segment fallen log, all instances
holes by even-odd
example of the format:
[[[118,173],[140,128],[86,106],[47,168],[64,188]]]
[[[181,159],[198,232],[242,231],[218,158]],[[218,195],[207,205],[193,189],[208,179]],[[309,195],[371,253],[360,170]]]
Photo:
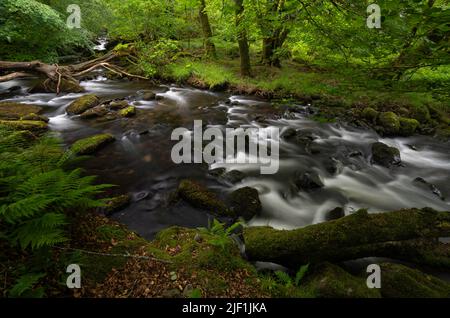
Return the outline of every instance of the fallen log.
[[[438,262],[440,267],[450,265],[449,250],[436,242],[430,250],[430,245],[424,244],[422,240],[450,236],[450,212],[438,212],[428,208],[423,209],[410,209],[378,214],[368,214],[366,210],[361,210],[349,216],[337,220],[313,225],[298,230],[278,230],[268,227],[253,227],[244,229],[244,235],[246,254],[250,260],[272,262],[295,268],[302,264],[313,263],[319,263],[325,261],[336,262],[368,257],[389,257],[426,263]]]
[[[63,66],[56,64],[47,64],[40,61],[22,62],[0,61],[0,82],[5,82],[16,79],[35,76],[45,77],[45,80],[32,89],[32,92],[55,92],[58,94],[61,92],[73,92],[77,93],[85,90],[79,85],[79,78],[99,68],[104,68],[110,71],[125,77],[143,79],[147,78],[129,73],[117,66],[111,63],[114,59],[128,55],[125,53],[112,51],[100,57],[91,60],[76,64]]]

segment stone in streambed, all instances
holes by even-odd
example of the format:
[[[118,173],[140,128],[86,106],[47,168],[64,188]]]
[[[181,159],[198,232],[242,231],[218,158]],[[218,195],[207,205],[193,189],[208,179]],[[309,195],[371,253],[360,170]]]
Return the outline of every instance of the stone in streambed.
[[[45,116],[36,114],[35,113],[31,113],[19,118],[22,120],[37,121],[41,121],[47,123],[49,122],[49,118]]]
[[[147,90],[145,91],[141,91],[142,95],[142,99],[145,101],[151,101],[155,100],[157,95],[152,91]]]
[[[136,108],[134,106],[130,106],[128,107],[123,109],[118,112],[119,116],[124,117],[132,117],[136,115]]]
[[[342,172],[344,167],[341,161],[338,160],[332,157],[325,160],[324,163],[325,170],[332,175],[336,175],[341,173]]]
[[[109,108],[112,110],[120,110],[126,108],[130,106],[128,102],[124,100],[120,100],[122,101],[113,101],[109,104]]]
[[[386,135],[397,135],[400,129],[400,122],[398,117],[395,113],[391,112],[384,112],[379,115],[378,119],[378,123],[381,127],[382,128],[382,132]]]
[[[98,97],[97,96],[92,94],[82,96],[73,102],[67,107],[66,112],[70,115],[78,115],[83,113],[89,109],[90,109],[98,105],[100,101]]]
[[[375,142],[377,143],[372,144],[372,162],[383,166],[388,168],[394,165],[400,165],[401,161],[400,151],[395,147],[391,147],[385,144],[380,142]]]
[[[0,102],[0,119],[11,120],[18,120],[27,115],[32,114],[38,114],[42,111],[42,107],[31,105],[19,103],[11,102]]]
[[[414,134],[418,128],[419,128],[420,124],[416,119],[408,118],[401,117],[399,120],[400,121],[400,125],[399,134],[403,136],[410,136]]]
[[[417,186],[418,186],[427,190],[431,190],[431,192],[442,200],[444,201],[445,199],[441,192],[435,185],[430,183],[423,178],[419,177],[415,179],[414,179],[413,183]]]
[[[80,115],[80,118],[85,119],[89,119],[94,118],[101,117],[105,116],[108,112],[107,108],[103,105],[99,106],[97,106],[87,110]]]
[[[115,140],[113,136],[109,134],[100,134],[79,140],[72,145],[71,150],[74,154],[81,155],[89,155],[94,153]]]
[[[295,176],[294,183],[296,187],[300,190],[308,191],[311,190],[318,189],[324,187],[324,183],[323,183],[322,179],[318,173],[314,171],[309,171],[307,172],[297,172]]]
[[[227,182],[234,184],[235,184],[245,179],[246,175],[242,172],[238,170],[234,170],[227,172],[222,175],[221,178],[222,179]]]
[[[106,205],[104,208],[104,212],[107,216],[115,212],[122,210],[127,207],[130,204],[131,200],[131,196],[128,194],[124,194],[126,195],[122,195],[115,197],[114,197],[106,201]]]
[[[362,112],[362,117],[371,123],[375,123],[378,117],[379,113],[378,111],[373,108],[369,107],[366,107]]]
[[[221,216],[232,216],[224,203],[211,191],[202,185],[196,182],[191,180],[186,179],[181,181],[178,187],[178,195],[187,202],[193,206],[197,208],[206,210],[214,214]]]
[[[48,124],[43,121],[21,120],[8,121],[4,120],[0,120],[0,126],[4,126],[10,129],[16,130],[27,131],[38,134],[46,132],[48,129]]]
[[[242,217],[246,221],[250,220],[261,212],[262,206],[259,198],[259,194],[257,190],[253,188],[249,187],[245,187],[234,191],[228,196],[227,201],[231,211],[237,217]]]
[[[45,80],[40,82],[34,86],[34,87],[29,90],[29,93],[56,93],[57,89],[57,82]],[[76,81],[71,81],[64,79],[62,79],[60,85],[59,90],[60,88],[60,93],[80,93],[85,92],[85,89]]]

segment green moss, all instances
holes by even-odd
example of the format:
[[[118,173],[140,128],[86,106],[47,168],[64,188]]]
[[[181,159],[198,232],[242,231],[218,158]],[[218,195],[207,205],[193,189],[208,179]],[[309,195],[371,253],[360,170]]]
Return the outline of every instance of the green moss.
[[[379,113],[378,111],[371,107],[366,107],[362,112],[362,117],[368,121],[372,123],[375,123],[378,117]]]
[[[21,118],[30,114],[37,114],[41,112],[42,108],[38,106],[19,103],[9,102],[0,102],[0,119],[15,120],[21,119]],[[35,119],[22,118],[28,120],[33,120]]]
[[[94,107],[99,104],[99,99],[96,95],[90,94],[81,97],[76,100],[69,105],[66,110],[68,114],[73,115],[77,115],[81,114],[89,109]]]
[[[409,136],[415,133],[418,128],[419,128],[420,124],[416,119],[400,117],[399,122],[400,120],[400,132],[399,130],[400,135],[405,136]]]
[[[223,202],[212,192],[203,186],[193,181],[189,180],[182,180],[179,185],[178,189],[178,193],[184,200],[188,202],[195,207],[206,210],[214,214],[219,215],[232,215]]]
[[[21,120],[15,121],[8,121],[0,120],[0,125],[2,125],[14,130],[23,130],[30,131],[37,134],[45,132],[48,130],[48,126],[46,122],[40,121]]]
[[[410,116],[418,121],[423,124],[429,123],[428,122],[431,120],[431,116],[428,107],[424,105],[419,105],[421,106],[415,106],[411,107],[410,112]]]
[[[380,265],[382,274],[381,292],[383,297],[392,298],[450,298],[450,284],[432,276],[426,274],[420,271],[398,264],[384,263]]]
[[[382,127],[383,132],[387,135],[394,135],[398,133],[400,129],[400,122],[398,117],[395,113],[391,112],[384,112],[379,115],[378,120],[379,125]]]
[[[99,150],[106,145],[114,141],[116,139],[112,135],[108,134],[100,134],[79,140],[72,145],[71,150],[74,153],[78,155],[87,155],[92,154]]]
[[[136,108],[133,106],[129,106],[129,107],[122,109],[119,111],[119,115],[122,117],[131,117],[136,115]]]
[[[38,121],[42,121],[48,124],[49,120],[46,116],[39,115],[34,113],[30,113],[20,118],[22,120]]]
[[[301,287],[306,292],[312,294],[316,297],[321,298],[380,298],[380,292],[376,289],[369,289],[366,284],[366,279],[354,276],[348,273],[338,266],[329,263],[325,263],[318,266],[311,275],[308,275]]]
[[[126,194],[127,195],[122,195],[112,198],[106,202],[106,206],[103,211],[107,214],[110,214],[119,211],[123,209],[129,205],[131,201],[131,199],[130,195]]]

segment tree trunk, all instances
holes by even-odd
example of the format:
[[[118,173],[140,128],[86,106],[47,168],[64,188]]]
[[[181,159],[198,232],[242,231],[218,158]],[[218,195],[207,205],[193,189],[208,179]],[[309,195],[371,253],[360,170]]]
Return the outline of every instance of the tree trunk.
[[[325,261],[336,262],[368,257],[389,257],[424,263],[437,263],[437,265],[450,267],[450,248],[429,240],[431,238],[450,236],[450,212],[439,212],[426,208],[421,210],[417,209],[402,210],[388,213],[370,214],[363,210],[338,220],[313,225],[300,229],[289,231],[276,230],[269,227],[256,227],[244,229],[244,234],[246,253],[250,260],[271,262],[293,267],[310,263],[319,263]],[[425,238],[427,243],[423,243]]]
[[[235,0],[236,8],[236,25],[238,32],[238,41],[240,56],[240,62],[241,76],[246,77],[251,76],[251,68],[250,59],[249,46],[247,37],[247,33],[244,26],[242,24],[243,15],[244,11],[243,0]]]
[[[204,0],[200,0],[199,17],[201,25],[204,38],[204,44],[206,55],[211,57],[216,58],[216,51],[215,46],[211,38],[213,37],[212,32],[208,16],[206,10],[206,1]]]

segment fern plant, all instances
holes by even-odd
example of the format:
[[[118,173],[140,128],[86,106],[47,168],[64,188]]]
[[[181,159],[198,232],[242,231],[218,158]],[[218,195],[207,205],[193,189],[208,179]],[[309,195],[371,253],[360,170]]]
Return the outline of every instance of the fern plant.
[[[297,272],[294,281],[286,272],[280,271],[276,271],[275,274],[280,283],[281,283],[286,287],[293,287],[291,286],[299,287],[300,285],[301,280],[303,279],[307,272],[309,268],[309,264],[300,267],[300,268]]]
[[[103,206],[103,202],[94,197],[110,185],[93,185],[94,177],[83,177],[79,168],[69,171],[65,168],[70,161],[72,156],[63,151],[59,140],[51,136],[47,136],[35,141],[31,134],[20,132],[14,132],[4,128],[0,128],[0,236],[6,237],[12,245],[19,246],[23,249],[36,249],[67,241],[64,228],[68,221],[66,215],[67,211]]]
[[[229,227],[226,227],[225,224],[220,222],[215,218],[208,226],[207,228],[198,228],[199,232],[207,237],[207,242],[212,245],[224,249],[229,241],[229,237],[232,235],[233,231],[242,224],[239,222],[235,223]]]

